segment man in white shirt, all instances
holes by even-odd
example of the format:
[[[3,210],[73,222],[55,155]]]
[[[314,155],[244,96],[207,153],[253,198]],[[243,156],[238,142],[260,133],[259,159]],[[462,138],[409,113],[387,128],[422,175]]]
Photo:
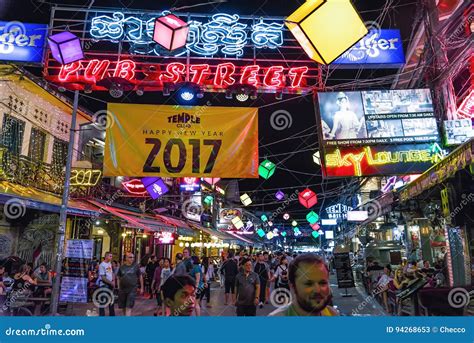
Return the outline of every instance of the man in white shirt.
[[[107,252],[104,257],[103,262],[99,266],[99,270],[98,283],[101,288],[106,288],[113,291],[115,283],[114,280],[114,275],[112,265],[111,263],[113,256],[111,252]],[[112,299],[107,299],[109,311],[109,316],[115,316],[114,307],[114,297],[112,294]],[[105,306],[99,306],[99,316],[105,316]],[[97,298],[98,299],[102,298],[99,295]]]

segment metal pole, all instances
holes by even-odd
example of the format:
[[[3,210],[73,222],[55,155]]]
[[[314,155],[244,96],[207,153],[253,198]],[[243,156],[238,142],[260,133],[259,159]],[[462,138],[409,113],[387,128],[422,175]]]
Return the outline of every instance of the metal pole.
[[[59,302],[59,293],[61,278],[61,273],[64,248],[65,233],[67,221],[67,210],[70,186],[71,171],[75,137],[76,121],[79,96],[79,91],[75,90],[72,116],[70,130],[67,160],[65,174],[65,180],[61,207],[60,211],[59,228],[56,234],[57,248],[55,271],[55,279],[53,286],[51,301],[51,314],[56,316]]]

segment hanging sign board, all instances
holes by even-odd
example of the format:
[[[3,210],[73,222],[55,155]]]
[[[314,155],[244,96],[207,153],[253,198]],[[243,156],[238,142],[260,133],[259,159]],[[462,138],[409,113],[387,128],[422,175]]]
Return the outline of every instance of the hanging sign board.
[[[113,104],[108,105],[111,123],[107,129],[104,163],[104,175],[111,176],[131,175],[138,176],[201,177],[242,178],[258,178],[258,112],[257,108],[205,107],[187,107],[160,105]]]

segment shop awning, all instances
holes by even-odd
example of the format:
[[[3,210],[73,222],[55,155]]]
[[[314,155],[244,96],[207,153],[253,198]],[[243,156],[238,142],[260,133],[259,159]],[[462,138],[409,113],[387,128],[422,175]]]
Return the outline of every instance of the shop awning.
[[[174,226],[178,228],[178,234],[183,235],[187,235],[194,236],[195,232],[185,221],[175,218],[162,215],[156,215],[157,219],[158,218],[169,225],[170,225]]]
[[[401,201],[406,201],[415,197],[434,186],[443,182],[447,179],[455,175],[456,172],[465,168],[474,162],[474,137],[470,140],[457,148],[441,161],[429,169],[418,178],[407,185],[399,191]]]
[[[60,211],[62,199],[59,197],[49,193],[29,187],[23,186],[6,181],[0,181],[0,203],[5,203],[13,198],[19,199],[24,203],[25,207],[38,210],[59,213]],[[80,200],[74,200],[70,199],[68,203],[67,213],[70,215],[84,216],[89,217],[101,215],[96,210],[96,208]]]
[[[219,239],[224,241],[225,240],[234,240],[235,238],[223,232],[214,230],[210,228],[207,228],[197,224],[191,223],[190,222],[190,226],[196,230],[200,230],[212,236],[216,236]]]
[[[142,229],[149,232],[161,232],[165,231],[170,232],[176,232],[176,228],[162,221],[158,218],[144,214],[138,213],[100,203],[100,202],[92,200],[88,200],[88,202],[98,207],[101,212],[105,211],[125,221],[127,224],[123,225],[129,227]]]

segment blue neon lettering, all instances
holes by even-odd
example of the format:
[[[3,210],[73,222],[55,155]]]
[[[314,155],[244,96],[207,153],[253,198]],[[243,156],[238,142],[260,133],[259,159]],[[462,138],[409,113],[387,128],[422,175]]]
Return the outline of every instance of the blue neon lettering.
[[[188,51],[192,54],[209,57],[219,54],[223,54],[227,56],[239,57],[243,56],[245,47],[254,46],[259,49],[266,48],[274,49],[283,45],[283,29],[284,25],[276,22],[268,23],[264,22],[262,18],[249,29],[249,25],[240,22],[240,18],[237,14],[231,15],[222,13],[213,15],[207,23],[194,20],[188,21],[189,27],[188,41],[186,48],[170,53],[162,48],[153,41],[153,34],[155,18],[145,17],[141,19],[132,16],[127,17],[121,12],[114,12],[111,16],[103,15],[92,18],[89,32],[92,38],[99,40],[103,39],[115,42],[122,40],[129,41],[131,53],[136,54],[161,56],[165,55],[178,57],[184,55]]]

